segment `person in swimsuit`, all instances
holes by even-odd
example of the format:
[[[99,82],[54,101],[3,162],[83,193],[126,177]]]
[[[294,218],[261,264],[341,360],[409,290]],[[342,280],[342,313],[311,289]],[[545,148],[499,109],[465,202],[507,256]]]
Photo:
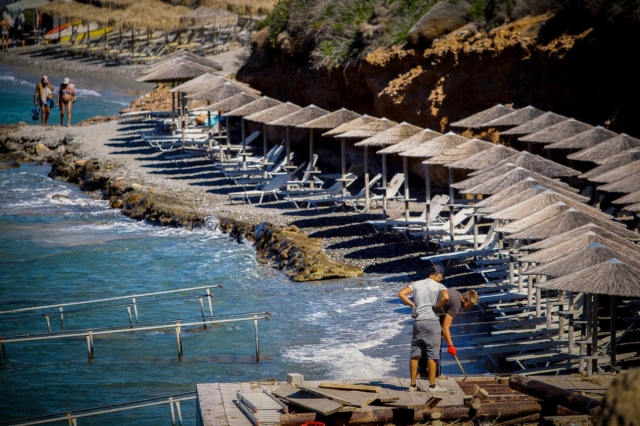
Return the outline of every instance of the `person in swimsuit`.
[[[72,108],[73,100],[75,94],[75,90],[74,86],[70,82],[69,78],[64,78],[63,82],[59,88],[56,106],[60,106],[60,126],[63,126],[64,117],[65,113],[66,108],[68,112],[67,126],[71,127],[72,112]]]
[[[36,85],[36,89],[34,95],[34,105],[40,107],[42,112],[41,115],[42,125],[46,127],[50,113],[50,109],[53,105],[53,96],[54,88],[49,81],[47,76],[43,76],[40,82]]]
[[[9,43],[9,37],[10,25],[4,17],[0,22],[1,45],[2,51],[5,52],[7,51]]]

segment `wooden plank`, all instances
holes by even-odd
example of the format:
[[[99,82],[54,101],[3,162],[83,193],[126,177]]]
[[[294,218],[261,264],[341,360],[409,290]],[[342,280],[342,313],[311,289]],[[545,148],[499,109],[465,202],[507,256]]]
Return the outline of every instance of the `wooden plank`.
[[[370,404],[377,399],[377,393],[354,391],[348,391],[329,389],[324,389],[308,386],[304,386],[300,389],[312,394],[329,399],[343,405],[353,406],[362,408]]]
[[[220,383],[219,385],[222,402],[224,407],[227,425],[240,426],[252,426],[252,424],[246,416],[237,406],[234,401],[237,399],[237,392],[242,390],[242,387],[240,383]]]
[[[328,399],[315,397],[304,391],[294,387],[289,384],[286,384],[272,391],[274,395],[282,399],[287,403],[295,405],[325,416],[327,416],[337,412],[344,406]]]
[[[360,385],[352,384],[346,384],[325,382],[318,385],[319,388],[349,391],[373,392],[378,393],[383,389],[379,386]]]

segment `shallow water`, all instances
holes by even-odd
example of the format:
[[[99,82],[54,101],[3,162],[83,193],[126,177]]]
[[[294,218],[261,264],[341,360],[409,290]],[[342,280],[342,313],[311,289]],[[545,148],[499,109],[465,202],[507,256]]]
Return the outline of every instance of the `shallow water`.
[[[0,311],[31,306],[106,298],[189,287],[222,284],[224,289],[214,288],[213,310],[217,314],[270,311],[273,320],[259,322],[262,362],[256,364],[253,322],[221,324],[204,330],[200,327],[183,329],[184,357],[178,361],[174,330],[144,331],[95,337],[95,359],[89,364],[85,337],[7,344],[7,360],[0,367],[0,421],[91,407],[195,390],[195,383],[246,381],[272,377],[283,381],[287,372],[300,372],[310,379],[358,379],[406,376],[410,334],[409,310],[398,302],[397,291],[406,284],[378,278],[367,278],[315,283],[293,283],[277,271],[258,265],[252,247],[229,241],[227,237],[209,229],[194,231],[164,228],[130,220],[72,186],[46,177],[49,166],[24,165],[20,168],[0,171]],[[139,305],[140,323],[187,321],[200,318],[200,306],[196,295],[202,291],[154,296],[155,304]],[[65,308],[65,331],[129,324],[125,306],[106,309],[71,312],[74,308]],[[167,405],[92,418],[89,424],[154,424],[169,422],[169,409]],[[0,336],[47,333],[44,317],[21,314],[0,314]],[[194,424],[194,401],[183,404],[184,424]],[[475,360],[475,351],[460,343],[461,359]],[[485,361],[467,365],[468,373],[484,372]],[[59,316],[50,308],[52,332],[60,331]],[[457,373],[457,365],[447,359],[442,369],[446,374]]]

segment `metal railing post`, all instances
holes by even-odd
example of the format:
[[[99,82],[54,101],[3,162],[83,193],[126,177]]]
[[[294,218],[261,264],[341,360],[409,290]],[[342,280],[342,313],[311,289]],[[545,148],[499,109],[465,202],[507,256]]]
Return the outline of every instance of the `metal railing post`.
[[[259,341],[258,326],[258,322],[257,315],[254,315],[255,336],[256,352],[256,363],[260,363],[260,354]]]
[[[176,425],[175,420],[175,415],[173,403],[173,397],[169,397],[169,403],[171,412],[172,422],[172,426],[174,426]]]
[[[130,305],[128,305],[126,306],[128,313],[128,317],[131,328],[133,328],[133,325],[131,311]]]
[[[178,421],[180,426],[183,426],[183,423],[181,411],[180,401],[175,401],[175,404],[178,416]]]
[[[49,315],[45,315],[45,317],[47,325],[47,331],[50,332],[51,332],[50,320]]]
[[[90,363],[94,357],[94,349],[92,332],[93,331],[89,330],[89,334],[86,335],[87,343],[88,355],[88,359]]]
[[[64,328],[64,319],[63,308],[61,305],[59,308],[60,313],[61,327],[63,330]]]
[[[181,360],[183,353],[182,343],[181,340],[180,321],[178,321],[175,328],[178,350],[179,360]]]
[[[210,317],[213,317],[213,312],[212,303],[211,298],[212,300],[213,295],[211,295],[209,287],[208,289],[207,287],[206,292],[208,297],[207,297],[209,308],[210,313]]]
[[[136,322],[137,325],[139,323],[138,312],[136,303],[136,299],[134,296],[132,299],[134,309],[134,313]]]
[[[204,324],[203,326],[206,331],[207,326],[206,325],[206,319],[205,315],[204,306],[203,302],[202,297],[198,296],[199,302],[200,303],[202,319]]]
[[[0,341],[0,363],[1,365],[6,358],[6,353],[5,346],[3,341]]]

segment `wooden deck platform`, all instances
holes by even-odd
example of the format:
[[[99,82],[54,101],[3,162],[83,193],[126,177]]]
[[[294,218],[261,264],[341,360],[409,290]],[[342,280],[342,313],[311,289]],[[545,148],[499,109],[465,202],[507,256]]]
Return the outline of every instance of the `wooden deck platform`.
[[[526,407],[539,407],[538,401],[534,398],[511,389],[508,384],[508,378],[485,376],[467,378],[464,382],[461,378],[451,378],[437,382],[448,391],[431,393],[422,391],[413,393],[406,391],[410,380],[402,378],[360,381],[331,381],[331,383],[376,386],[380,387],[379,399],[366,406],[358,407],[344,405],[334,414],[327,417],[294,404],[289,404],[289,414],[281,414],[281,425],[297,425],[309,421],[322,421],[328,424],[359,425],[392,422],[399,424],[425,420],[437,413],[434,417],[443,419],[458,417],[464,420],[468,417],[469,408],[464,406],[464,395],[472,395],[476,386],[486,390],[489,395],[483,402],[483,407],[493,407],[492,409],[510,410],[514,413],[526,411]],[[287,382],[266,382],[257,381],[238,383],[205,383],[197,385],[197,426],[251,426],[252,423],[236,404],[237,393],[262,393],[265,389],[271,392],[275,392]],[[564,389],[589,395],[596,398],[603,395],[614,376],[602,375],[588,378],[576,376],[540,376],[536,379]],[[423,408],[425,403],[433,396],[442,398],[434,408]],[[321,412],[324,402],[326,407],[337,404],[329,399],[315,400]],[[304,381],[304,387],[316,388],[326,381]],[[573,414],[567,410],[561,409],[560,414],[567,415]],[[482,409],[476,414],[482,415]]]

